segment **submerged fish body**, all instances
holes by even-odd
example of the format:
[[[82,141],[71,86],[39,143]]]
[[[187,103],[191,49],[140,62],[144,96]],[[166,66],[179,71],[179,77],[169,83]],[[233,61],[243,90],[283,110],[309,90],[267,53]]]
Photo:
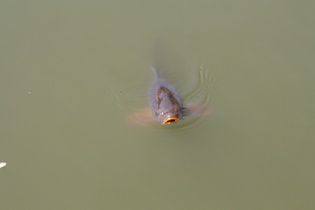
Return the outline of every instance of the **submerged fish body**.
[[[163,124],[171,124],[175,123],[179,121],[183,118],[183,103],[181,99],[175,89],[164,79],[160,76],[156,69],[152,68],[155,75],[154,79],[149,95],[149,100],[152,114],[155,119]]]

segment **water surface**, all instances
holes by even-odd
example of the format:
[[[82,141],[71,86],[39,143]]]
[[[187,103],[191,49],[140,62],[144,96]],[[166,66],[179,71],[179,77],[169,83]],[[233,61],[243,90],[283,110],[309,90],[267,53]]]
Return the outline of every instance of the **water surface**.
[[[315,112],[314,57],[315,52],[314,3],[310,1],[159,1],[155,2],[143,1],[32,1],[2,1],[0,9],[0,55],[1,59],[0,96],[0,162],[7,162],[7,166],[0,169],[0,204],[3,209],[218,209],[313,209],[315,188],[314,123]],[[124,124],[125,117],[134,111],[146,107],[146,95],[150,79],[151,56],[152,44],[157,38],[163,40],[168,50],[166,63],[170,71],[169,78],[185,100],[189,100],[198,79],[198,70],[202,68],[208,71],[211,77],[209,87],[198,92],[208,94],[213,113],[183,129],[179,126],[161,129]]]

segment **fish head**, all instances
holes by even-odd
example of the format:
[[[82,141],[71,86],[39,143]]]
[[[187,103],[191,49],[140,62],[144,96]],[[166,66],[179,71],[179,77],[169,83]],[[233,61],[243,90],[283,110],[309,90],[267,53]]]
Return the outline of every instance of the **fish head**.
[[[161,124],[167,125],[168,124],[172,124],[176,123],[182,119],[182,104],[181,100],[175,91],[175,90],[171,91],[169,87],[168,87],[163,86],[159,87],[156,93],[156,99],[155,97],[151,106],[153,113],[157,120],[161,122]]]
[[[159,107],[160,119],[161,123],[165,125],[169,124],[173,124],[178,122],[182,119],[183,113],[181,102],[177,101],[175,98],[169,97],[164,97],[162,101],[159,103]]]
[[[156,120],[157,121],[161,123],[163,125],[173,124],[179,122],[181,119],[182,121],[182,115],[181,111],[172,109],[174,110],[158,110],[155,112],[153,114]]]

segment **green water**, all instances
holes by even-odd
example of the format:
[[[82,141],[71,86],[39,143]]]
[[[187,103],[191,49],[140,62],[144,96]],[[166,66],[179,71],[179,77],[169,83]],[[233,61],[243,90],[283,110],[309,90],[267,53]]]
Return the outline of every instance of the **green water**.
[[[315,3],[310,1],[88,1],[0,1],[0,117],[0,162],[7,162],[7,166],[0,169],[0,209],[171,209],[315,209],[315,179],[315,145],[314,141],[315,41]],[[201,67],[207,70],[215,85],[201,92],[211,95],[210,104],[214,112],[188,127],[172,126],[161,129],[126,124],[124,120],[126,116],[147,106],[145,96],[150,75],[152,45],[156,39],[162,40],[167,47],[167,65],[172,70],[171,77],[179,91],[184,95],[199,82],[195,75]]]

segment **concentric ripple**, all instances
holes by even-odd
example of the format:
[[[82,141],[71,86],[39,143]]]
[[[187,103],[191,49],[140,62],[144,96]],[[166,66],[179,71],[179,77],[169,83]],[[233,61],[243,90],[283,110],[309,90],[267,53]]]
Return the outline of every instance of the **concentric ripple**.
[[[177,81],[170,81],[171,84],[175,83],[175,87],[181,89],[178,92],[182,99],[185,107],[188,107],[192,104],[196,106],[204,107],[204,111],[208,113],[213,111],[213,107],[211,107],[212,95],[214,88],[218,83],[219,71],[210,71],[203,66],[199,66],[191,71],[190,70],[187,80],[188,80],[184,87],[180,87],[176,86]],[[130,83],[124,87],[120,85],[116,87],[115,83],[111,83],[111,91],[115,99],[117,106],[126,113],[140,112],[146,109],[147,111],[149,106],[148,99],[149,82],[141,82],[134,82]],[[197,123],[208,117],[206,113],[201,113],[200,116],[189,115],[184,117],[185,118],[178,123],[167,125],[162,125],[155,121],[150,122],[140,125],[144,125],[149,128],[155,130],[177,130],[181,132],[184,130],[193,129]]]

